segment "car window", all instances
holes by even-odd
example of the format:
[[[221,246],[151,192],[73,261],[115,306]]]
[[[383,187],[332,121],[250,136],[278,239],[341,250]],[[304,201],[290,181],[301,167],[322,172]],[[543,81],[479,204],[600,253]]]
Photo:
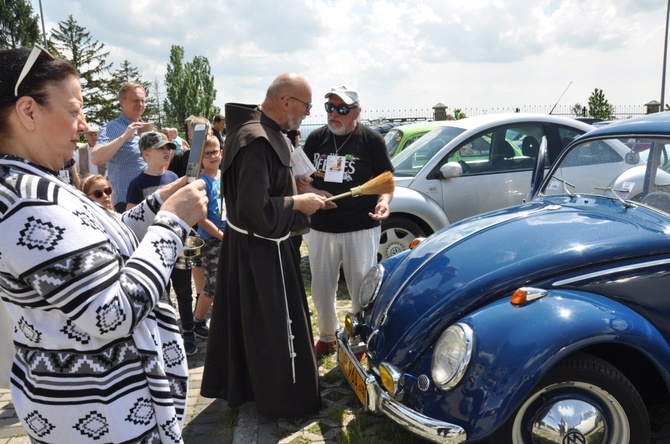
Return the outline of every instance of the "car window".
[[[404,149],[405,149],[424,135],[425,133],[423,134],[418,134],[408,138],[403,148]]]
[[[645,174],[644,170],[646,162],[643,156],[633,150],[630,146],[638,142],[613,138],[600,140],[586,140],[579,144],[575,145],[561,157],[552,174],[544,184],[543,195],[566,194],[595,194],[602,195],[605,190],[609,189],[618,190],[620,196],[624,198],[640,196],[645,180]],[[665,171],[661,170],[654,173],[657,186],[670,184],[670,177]]]
[[[594,142],[583,144],[576,149],[571,150],[562,161],[562,165],[566,167],[582,166],[621,162],[624,158],[614,148],[614,141],[594,141]]]
[[[562,147],[563,149],[569,144],[577,137],[583,134],[583,132],[574,130],[575,129],[565,127],[561,127],[557,127]]]
[[[537,123],[530,125],[518,125],[503,127],[478,135],[451,152],[446,159],[447,162],[459,162],[463,166],[463,175],[488,173],[505,171],[528,170],[533,169],[539,148],[539,144],[544,134],[543,127]]]
[[[403,135],[402,131],[396,129],[392,129],[384,135],[384,137],[389,155],[392,156],[395,154],[400,142],[402,139]]]
[[[451,126],[445,126],[431,130],[410,146],[403,150],[391,159],[395,170],[394,175],[401,177],[414,177],[426,163],[446,145],[465,129]]]

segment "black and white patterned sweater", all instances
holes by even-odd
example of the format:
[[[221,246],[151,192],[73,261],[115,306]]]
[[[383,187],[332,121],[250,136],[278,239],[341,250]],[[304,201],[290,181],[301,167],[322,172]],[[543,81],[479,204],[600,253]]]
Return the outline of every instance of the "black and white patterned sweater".
[[[161,203],[155,194],[122,216],[116,217],[52,174],[15,157],[3,155],[0,159],[0,295],[14,324],[13,339],[16,351],[11,373],[11,393],[16,412],[33,441],[59,444],[88,442],[107,443],[180,443],[187,395],[188,369],[174,309],[158,299],[165,291],[170,274],[190,227],[171,213],[158,211]]]

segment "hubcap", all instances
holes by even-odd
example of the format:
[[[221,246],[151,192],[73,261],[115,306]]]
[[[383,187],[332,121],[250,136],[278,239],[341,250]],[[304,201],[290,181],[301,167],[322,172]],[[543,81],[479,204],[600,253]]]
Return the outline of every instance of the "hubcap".
[[[614,444],[630,442],[630,426],[624,409],[615,397],[600,387],[584,382],[569,381],[550,385],[539,391],[525,401],[515,419],[512,429],[512,441],[516,444],[524,444],[528,441],[526,433],[530,433],[530,443],[585,444]]]

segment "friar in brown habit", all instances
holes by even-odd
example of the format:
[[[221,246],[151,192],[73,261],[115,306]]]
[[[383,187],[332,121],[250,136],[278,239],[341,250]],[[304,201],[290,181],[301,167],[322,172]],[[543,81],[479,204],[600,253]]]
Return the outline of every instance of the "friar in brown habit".
[[[295,181],[291,169],[292,161],[290,143],[282,131],[298,128],[311,107],[311,88],[304,77],[286,72],[275,79],[268,89],[265,100],[260,106],[228,103],[225,107],[228,135],[225,142],[222,170],[222,182],[227,212],[227,222],[219,263],[216,294],[214,299],[201,392],[204,397],[223,398],[233,408],[253,400],[260,414],[270,419],[303,417],[319,411],[321,407],[317,366],[303,282],[295,246],[289,237],[302,233],[309,225],[309,215],[324,207],[324,198],[312,193],[296,195]]]

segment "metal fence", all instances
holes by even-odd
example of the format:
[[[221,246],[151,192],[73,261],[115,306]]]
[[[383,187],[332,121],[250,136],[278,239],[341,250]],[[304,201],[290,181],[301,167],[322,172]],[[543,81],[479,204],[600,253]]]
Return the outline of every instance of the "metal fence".
[[[360,118],[361,122],[374,126],[389,122],[400,123],[409,123],[419,121],[427,121],[434,120],[434,109],[430,108],[418,109],[387,109],[367,110],[363,108]],[[587,117],[588,110],[583,109],[579,116],[573,112],[573,106],[567,105],[558,106],[548,105],[531,105],[519,107],[459,108],[468,117],[488,114],[514,113],[518,112],[527,113],[554,114],[568,117]],[[302,122],[301,131],[303,140],[313,130],[324,125],[327,120],[326,112],[315,107],[310,115]],[[626,119],[646,114],[645,105],[619,105],[613,107],[613,118],[619,120]],[[448,109],[447,112],[453,113],[453,109]]]

